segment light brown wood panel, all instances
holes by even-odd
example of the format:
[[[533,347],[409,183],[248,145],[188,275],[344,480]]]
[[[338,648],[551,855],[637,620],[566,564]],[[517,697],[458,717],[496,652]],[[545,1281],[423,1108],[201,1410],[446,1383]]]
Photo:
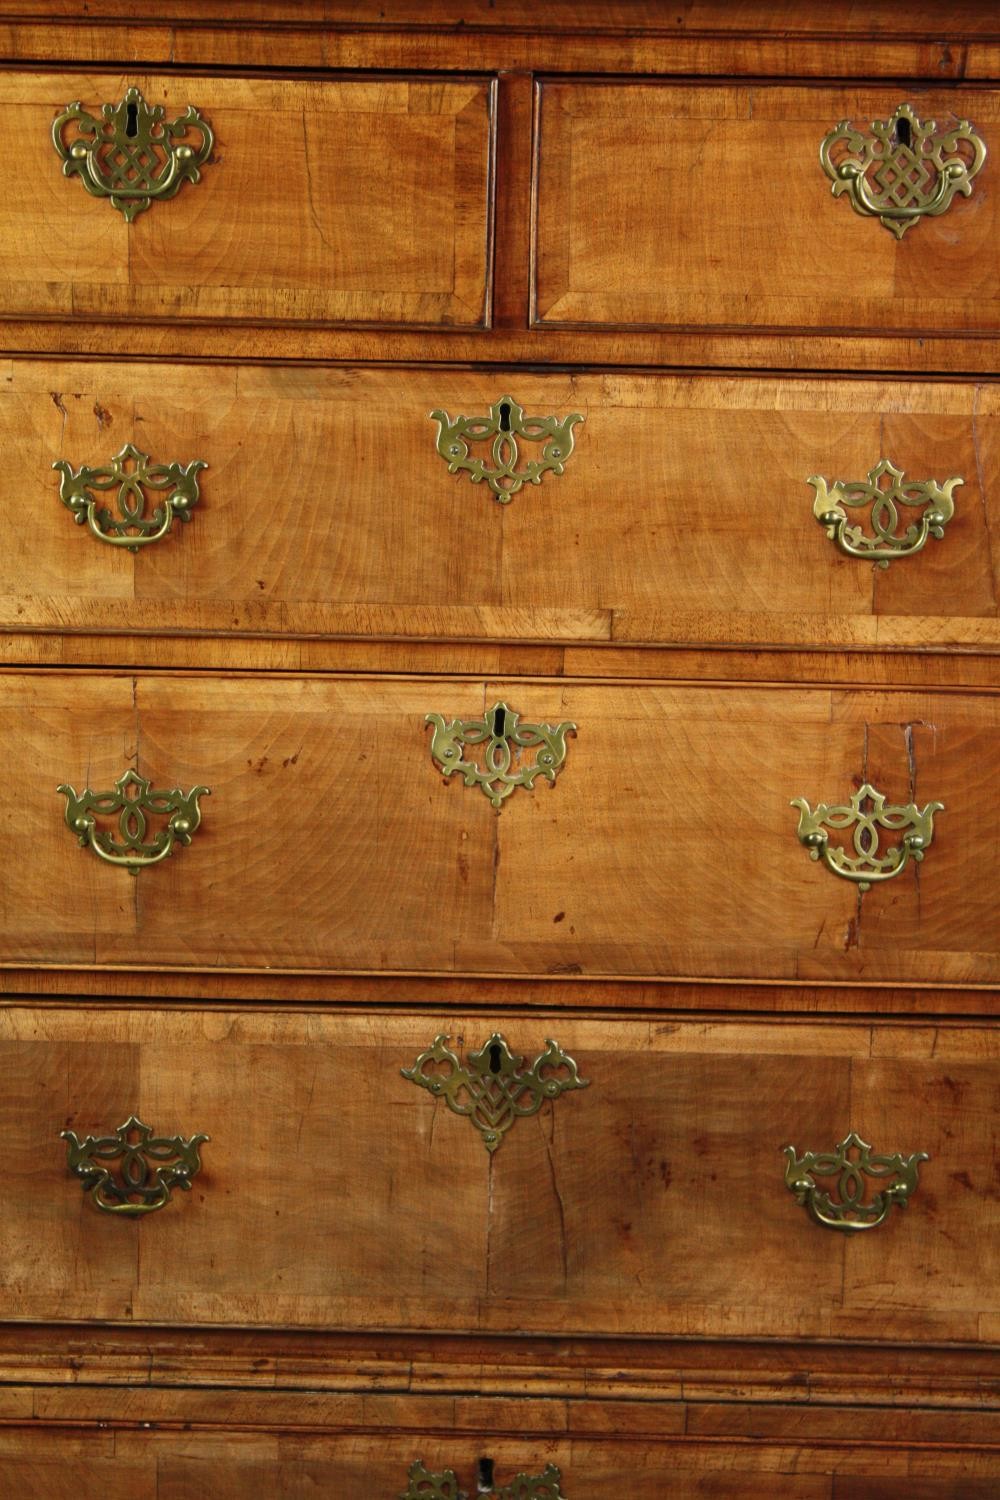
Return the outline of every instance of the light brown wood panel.
[[[545,375],[509,369],[84,364],[10,360],[0,382],[0,436],[7,457],[0,485],[0,510],[9,520],[0,560],[0,621],[10,632],[165,633],[279,636],[291,667],[306,664],[288,639],[312,636],[654,642],[789,646],[1000,649],[1000,389],[996,385],[591,373]],[[945,538],[884,568],[841,555],[814,518],[811,475],[860,481],[885,456],[913,480],[962,478]],[[191,521],[135,555],[97,540],[61,505],[54,460],[103,468],[129,442],[160,463],[206,461]],[[505,393],[537,415],[583,414],[570,463],[501,507],[483,484],[446,472],[430,411],[483,415]]]
[[[7,769],[0,846],[5,868],[0,963],[340,972],[738,979],[975,985],[1000,977],[1000,833],[990,816],[1000,797],[1000,698],[988,694],[438,679],[126,676],[51,673],[0,676],[0,744]],[[797,839],[792,797],[837,804],[867,777],[892,801],[944,802],[927,858],[866,895],[809,859]],[[105,791],[130,764],[157,786],[210,787],[193,845],[135,879],[80,848],[65,823],[59,783]],[[426,714],[472,718],[502,699],[527,722],[576,722],[556,785],[516,791],[498,816],[479,789],[443,780],[430,755]]]
[[[1000,1042],[995,1027],[724,1020],[643,1021],[518,1013],[353,1015],[238,1011],[37,1009],[21,1003],[0,1011],[0,1110],[8,1151],[0,1242],[0,1315],[14,1319],[519,1334],[814,1338],[977,1343],[1000,1311],[996,1304]],[[588,1084],[517,1122],[491,1158],[475,1128],[400,1074],[440,1031],[463,1053],[481,1045],[493,1026],[501,1026],[513,1050],[533,1060],[551,1034],[575,1059]],[[211,1135],[194,1189],[140,1222],[100,1214],[68,1174],[60,1129],[103,1135],[134,1111],[160,1132]],[[814,1225],[784,1186],[782,1147],[830,1151],[852,1128],[879,1150],[930,1153],[911,1203],[879,1228],[849,1238]]]
[[[985,332],[1000,328],[1000,262],[996,200],[988,163],[973,184],[971,198],[956,200],[946,214],[911,227],[900,242],[875,219],[858,216],[846,201],[834,200],[817,155],[823,136],[845,118],[865,127],[911,99],[921,118],[969,117],[989,144],[1000,136],[1000,95],[985,89],[858,88],[554,82],[541,87],[536,245],[536,317],[544,323],[731,327],[936,333]]]
[[[9,229],[0,242],[0,315],[56,315],[62,318],[304,321],[477,326],[486,319],[489,254],[492,88],[488,80],[363,79],[281,80],[109,73],[53,74],[8,71],[0,82],[0,119],[19,149],[0,164],[0,183]],[[170,121],[193,103],[215,132],[215,148],[197,184],[184,184],[174,200],[154,204],[129,226],[109,202],[88,196],[78,179],[65,179],[49,134],[53,118],[73,99],[97,115],[103,102],[118,103],[128,86],[138,86],[149,104],[164,104]]]
[[[634,1500],[661,1500],[667,1484],[671,1500],[863,1500],[993,1500],[1000,1463],[995,1447],[961,1440],[969,1418],[956,1422],[956,1441],[926,1446],[916,1442],[869,1439],[860,1443],[810,1443],[807,1437],[768,1442],[695,1440],[661,1434],[656,1439],[555,1434],[547,1440],[486,1425],[497,1418],[491,1402],[474,1418],[480,1432],[376,1432],[312,1437],[241,1430],[70,1432],[38,1423],[0,1433],[0,1474],[18,1500],[206,1500],[248,1500],[262,1493],[272,1500],[311,1500],[320,1493],[341,1500],[392,1500],[404,1491],[408,1468],[418,1454],[434,1470],[452,1469],[471,1494],[482,1455],[493,1458],[497,1483],[509,1482],[517,1472],[541,1473],[549,1462],[560,1467],[562,1491],[573,1500],[602,1500],[625,1482]],[[838,1415],[846,1430],[854,1430],[855,1413],[847,1407]],[[433,1403],[411,1402],[411,1425]]]

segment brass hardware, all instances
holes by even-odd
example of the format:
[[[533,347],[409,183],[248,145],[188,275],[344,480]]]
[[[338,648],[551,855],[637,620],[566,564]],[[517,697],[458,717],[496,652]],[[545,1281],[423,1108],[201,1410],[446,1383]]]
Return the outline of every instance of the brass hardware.
[[[95,793],[89,787],[78,795],[72,786],[61,784],[56,790],[67,798],[65,821],[82,846],[90,846],[98,857],[111,864],[126,867],[132,876],[171,855],[176,845],[189,845],[201,821],[199,797],[211,794],[207,786],[197,786],[185,795],[178,787],[169,791],[151,789],[151,783],[129,768],[115,783],[112,791]],[[97,829],[96,815],[110,816],[119,813],[118,828],[121,842],[117,842],[113,834]],[[168,826],[147,842],[148,814],[169,815]]]
[[[573,721],[562,721],[559,725],[519,723],[519,715],[502,702],[497,702],[481,719],[446,721],[441,714],[427,713],[424,723],[433,725],[430,752],[446,777],[460,772],[466,786],[479,786],[497,811],[518,786],[531,791],[539,775],[553,785],[567,754],[566,736],[578,728]],[[463,748],[484,746],[482,767],[463,757]],[[541,747],[533,762],[521,765],[517,751]]]
[[[430,413],[430,418],[438,423],[437,452],[447,461],[449,473],[468,472],[473,483],[485,482],[498,502],[505,505],[528,483],[538,485],[546,471],[561,476],[574,448],[574,425],[585,420],[581,413],[573,413],[562,419],[525,417],[523,408],[510,396],[501,396],[490,408],[488,416],[468,418],[459,415],[453,423],[445,411],[438,409]],[[520,456],[518,437],[528,442],[544,444],[540,459],[528,459],[522,468],[518,468]],[[490,463],[483,457],[469,458],[469,443],[491,441]]]
[[[794,1147],[786,1146],[783,1151],[786,1158],[785,1183],[799,1203],[805,1207],[815,1222],[825,1227],[851,1233],[875,1228],[885,1220],[893,1204],[905,1209],[910,1196],[917,1189],[919,1163],[930,1159],[928,1153],[877,1155],[856,1133],[852,1132],[837,1147],[835,1153],[806,1153],[799,1159]],[[889,1185],[865,1202],[866,1176],[877,1180],[894,1179]],[[835,1202],[831,1192],[819,1189],[814,1177],[838,1177]]]
[[[904,483],[904,472],[884,458],[868,473],[867,482],[836,480],[831,487],[823,476],[811,476],[807,481],[815,490],[814,515],[838,548],[848,556],[874,562],[885,570],[890,561],[920,552],[931,535],[941,540],[946,525],[954,515],[953,491],[966,482],[958,476],[940,482],[931,479],[919,482]],[[875,535],[866,537],[860,525],[849,525],[846,507],[860,507],[871,505],[871,525]],[[926,507],[918,522],[909,524],[902,535],[898,534],[900,504],[911,508]],[[890,484],[885,488],[880,481],[890,475]]]
[[[108,1213],[136,1216],[156,1211],[168,1203],[174,1186],[188,1191],[201,1166],[199,1147],[211,1138],[205,1134],[197,1134],[186,1140],[182,1136],[160,1137],[133,1115],[119,1127],[114,1135],[99,1137],[87,1136],[82,1142],[71,1129],[59,1133],[68,1145],[68,1170],[81,1179],[84,1189],[98,1208]],[[117,1177],[111,1167],[102,1164],[119,1162]]]
[[[535,1115],[547,1099],[554,1099],[567,1090],[589,1087],[589,1080],[580,1079],[576,1062],[552,1039],[546,1039],[546,1047],[526,1072],[521,1068],[524,1058],[511,1052],[503,1034],[493,1033],[478,1051],[471,1051],[465,1066],[449,1047],[447,1034],[437,1034],[431,1046],[419,1055],[411,1068],[401,1070],[403,1077],[428,1090],[434,1097],[443,1097],[450,1110],[469,1119],[481,1135],[488,1152],[494,1153],[517,1118]],[[564,1069],[566,1077],[554,1076]]]
[[[74,471],[68,462],[59,460],[51,466],[62,475],[60,483],[60,500],[72,513],[77,524],[86,524],[95,537],[114,546],[123,547],[134,553],[142,547],[158,541],[169,532],[175,515],[186,522],[199,498],[198,472],[208,467],[204,461],[195,460],[185,466],[175,463],[168,465],[150,464],[148,456],[127,442],[105,468],[82,467]],[[115,488],[120,519],[98,501],[95,494]],[[148,517],[146,489],[157,495],[169,491]]]
[[[52,139],[67,178],[77,174],[90,195],[109,199],[129,223],[154,201],[174,198],[184,181],[197,183],[215,140],[210,126],[192,106],[174,120],[166,123],[164,105],[148,106],[140,90],[130,86],[117,106],[105,102],[99,119],[84,110],[79,100],[70,104],[53,120]],[[191,144],[190,132],[196,132],[198,142]]]
[[[846,193],[853,208],[859,215],[875,217],[898,238],[923,216],[938,216],[948,209],[956,192],[968,197],[986,157],[986,145],[967,119],[958,120],[951,128],[939,131],[935,120],[922,121],[908,104],[902,103],[889,119],[872,121],[869,136],[844,119],[824,137],[820,147],[820,162],[831,183],[834,198]]]
[[[813,810],[803,797],[792,798],[790,805],[800,810],[798,837],[814,860],[821,860],[836,875],[856,883],[863,894],[873,884],[894,878],[904,869],[911,857],[919,863],[933,840],[933,815],[945,809],[941,802],[931,802],[921,809],[914,803],[903,805],[886,805],[885,797],[866,782],[851,797],[850,804],[831,806],[821,803]],[[853,837],[854,857],[840,847],[831,847],[826,829],[843,830],[855,825]],[[879,828],[895,832],[907,828],[900,846],[889,848],[883,856],[879,855]]]
[[[561,1470],[549,1463],[542,1474],[534,1476],[519,1472],[509,1484],[496,1487],[491,1483],[487,1489],[477,1483],[476,1500],[566,1500],[561,1491]],[[460,1490],[455,1472],[449,1469],[436,1473],[429,1472],[419,1459],[410,1468],[408,1474],[409,1486],[399,1500],[470,1500],[465,1492]]]

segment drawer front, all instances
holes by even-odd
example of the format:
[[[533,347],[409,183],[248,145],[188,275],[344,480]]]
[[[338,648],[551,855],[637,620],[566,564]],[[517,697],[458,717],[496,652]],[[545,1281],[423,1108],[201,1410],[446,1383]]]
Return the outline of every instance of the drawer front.
[[[536,318],[546,324],[670,327],[687,326],[939,333],[986,332],[1000,327],[1000,240],[989,153],[1000,150],[1000,94],[983,89],[842,89],[771,86],[546,83],[541,90],[538,171]],[[874,217],[861,217],[844,198],[835,200],[818,156],[821,143],[840,121],[849,120],[866,133],[872,121],[888,119],[908,100],[922,121],[967,118],[987,145],[987,163],[941,216],[920,218],[898,238]]]
[[[11,1319],[418,1330],[465,1333],[891,1340],[905,1343],[996,1342],[1000,1333],[997,1136],[1000,1113],[1000,1043],[996,1029],[791,1022],[585,1020],[536,1013],[372,1015],[191,1009],[35,1008],[20,1002],[0,1011],[0,1106],[5,1144],[5,1211],[0,1231],[0,1316]],[[99,1209],[87,1182],[68,1172],[69,1148],[60,1133],[109,1138],[133,1114],[161,1138],[207,1136],[190,1187],[138,1218]],[[887,1208],[883,1222],[849,1233],[822,1226],[786,1184],[786,1147],[795,1147],[797,1173],[807,1153],[833,1153],[853,1130],[879,1155],[916,1156],[907,1202]],[[454,1098],[459,1106],[493,1097],[475,1058],[495,1028],[519,1063],[508,1073],[502,1048],[495,1067],[522,1109],[490,1150],[482,1116],[463,1115],[406,1075],[440,1033],[472,1080]],[[527,1112],[533,1085],[523,1079],[550,1039],[574,1062],[579,1082]],[[902,1177],[863,1177],[863,1202]],[[573,1066],[554,1062],[542,1074],[569,1084]],[[444,1075],[451,1065],[423,1063],[422,1073]],[[839,1170],[820,1184],[837,1198]]]
[[[755,1413],[741,1406],[722,1409],[722,1433],[705,1432],[704,1413],[677,1403],[652,1415],[636,1402],[546,1403],[396,1399],[315,1399],[229,1392],[99,1395],[79,1390],[35,1396],[35,1405],[65,1417],[61,1428],[55,1415],[0,1429],[0,1481],[20,1500],[224,1500],[244,1500],[256,1494],[299,1500],[334,1494],[338,1500],[395,1500],[456,1492],[408,1488],[408,1475],[418,1455],[431,1475],[453,1474],[464,1495],[506,1500],[511,1492],[475,1490],[483,1459],[492,1464],[497,1487],[558,1469],[558,1496],[570,1500],[604,1500],[624,1485],[636,1500],[770,1500],[994,1500],[1000,1470],[994,1422],[972,1413],[862,1412],[847,1406],[785,1419],[782,1433],[753,1431]],[[519,1500],[551,1500],[552,1478],[547,1489],[516,1490]],[[218,1419],[234,1423],[231,1431],[215,1430],[205,1421],[209,1401]],[[801,1436],[801,1425],[827,1433],[827,1441]],[[83,1403],[102,1415],[81,1421]]]
[[[513,370],[151,366],[14,362],[0,388],[0,503],[11,520],[0,555],[0,624],[13,631],[164,632],[865,646],[1000,645],[997,607],[1000,522],[1000,399],[995,386],[641,375],[540,375]],[[487,419],[504,396],[557,425],[576,415],[569,458],[503,501],[489,489],[495,439],[459,441],[488,471],[485,481],[464,468],[450,474],[445,429],[462,417]],[[121,476],[135,473],[144,453],[151,465],[193,467],[198,499],[164,528],[157,518],[167,492],[146,484],[139,525],[122,526],[135,492],[119,493]],[[539,462],[546,442],[521,436],[514,478]],[[817,519],[831,507],[843,517],[839,531]],[[934,510],[947,517],[936,533],[928,530]]]
[[[82,75],[8,72],[0,87],[0,118],[16,147],[0,165],[0,182],[8,228],[0,252],[0,315],[12,316],[349,322],[398,325],[481,325],[485,318],[489,248],[492,90],[490,81],[354,80],[305,81],[100,73]],[[65,178],[51,135],[53,120],[72,100],[97,117],[106,103],[118,106],[132,86],[149,106],[163,106],[167,123],[194,107],[214,132],[214,146],[196,182],[184,181],[170,201],[153,201],[129,222],[108,197],[91,197],[78,173]]]
[[[359,972],[682,977],[976,984],[1000,977],[999,701],[994,695],[417,679],[133,676],[53,673],[0,675],[0,746],[5,767],[0,846],[5,872],[1,963]],[[155,790],[211,791],[169,814],[202,823],[177,839],[173,854],[132,878],[76,842],[91,826],[114,858],[130,858],[116,811],[78,805],[83,793],[108,794],[135,767]],[[903,858],[907,836],[924,837],[927,847],[865,892],[818,857],[824,829],[801,823],[823,805],[848,809],[825,832],[831,862],[878,835],[877,859]],[[511,746],[511,781],[463,785],[482,770],[483,749],[467,742],[497,729],[493,705],[507,705],[494,757]],[[872,815],[864,784],[885,798],[892,827],[862,829],[849,808]],[[149,810],[147,853],[164,853],[171,826],[164,808]],[[513,745],[533,725],[547,726],[551,748]],[[549,786],[538,756],[565,754]],[[446,732],[458,720],[470,726],[464,741]]]

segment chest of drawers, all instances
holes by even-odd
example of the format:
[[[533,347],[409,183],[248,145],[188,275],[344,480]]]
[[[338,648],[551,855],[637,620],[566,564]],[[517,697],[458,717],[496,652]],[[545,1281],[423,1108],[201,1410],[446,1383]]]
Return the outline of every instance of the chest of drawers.
[[[144,20],[123,0],[29,8],[1,0],[3,155],[0,636],[0,1117],[5,1145],[0,1222],[0,1494],[122,1500],[605,1500],[987,1500],[1000,1486],[1000,1197],[998,573],[1000,424],[995,156],[1000,147],[1000,31],[988,9],[765,7],[392,3],[369,13],[331,0],[171,3]],[[836,168],[864,148],[840,122],[889,122],[859,188]]]

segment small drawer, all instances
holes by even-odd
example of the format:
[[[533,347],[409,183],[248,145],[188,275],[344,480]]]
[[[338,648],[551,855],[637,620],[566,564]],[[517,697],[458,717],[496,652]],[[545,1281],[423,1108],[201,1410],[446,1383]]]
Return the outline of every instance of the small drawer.
[[[43,363],[14,360],[0,386],[0,509],[9,519],[0,553],[0,623],[12,632],[412,638],[862,647],[1000,647],[996,602],[1000,561],[989,540],[1000,531],[1000,386],[600,373],[546,375],[513,370],[325,368]],[[177,516],[163,516],[168,467],[192,472]]]
[[[13,1319],[488,1334],[873,1340],[912,1344],[995,1342],[1000,1328],[1000,1261],[996,1236],[1000,1047],[996,1027],[693,1020],[590,1020],[532,1012],[372,1014],[188,1007],[34,1007],[23,1000],[0,1009],[0,1117],[5,1141],[0,1316]],[[112,1136],[133,1114],[159,1138],[202,1136],[200,1169],[162,1205],[136,1218],[98,1208],[90,1183],[68,1170],[73,1144]],[[867,1228],[826,1228],[787,1179],[809,1176],[807,1153],[836,1154],[853,1131],[872,1149],[857,1189]],[[844,1199],[843,1167],[812,1178],[836,1203]],[[412,1075],[443,1078],[458,1076],[450,1095],[420,1086]],[[123,1167],[106,1145],[100,1163],[118,1179]],[[489,1120],[500,1120],[498,1144],[487,1143]],[[537,1093],[535,1079],[565,1087]],[[877,1194],[896,1196],[880,1213]]]
[[[854,88],[550,82],[541,86],[536,235],[536,319],[544,325],[913,333],[980,334],[1000,328],[1000,227],[992,181],[1000,148],[1000,93],[981,89]],[[986,162],[942,214],[912,221],[899,238],[876,217],[861,217],[844,197],[835,201],[818,153],[825,137],[846,119],[866,134],[873,121],[891,122],[898,105],[911,102],[921,125],[935,119],[943,130],[967,118],[987,148]],[[908,207],[907,172],[920,179],[925,167],[908,156],[897,165],[887,160],[888,192]],[[908,150],[925,150],[913,125]]]
[[[999,701],[989,694],[484,680],[68,674],[0,675],[0,747],[5,768],[0,824],[5,901],[0,963],[232,970],[602,977],[756,979],[974,985],[1000,979]],[[134,862],[152,864],[132,878],[124,807],[141,787],[185,799],[146,807]]]
[[[15,317],[348,323],[384,325],[481,325],[486,318],[493,93],[490,80],[351,79],[305,80],[94,72],[85,75],[7,72],[0,87],[0,114],[6,138],[17,143],[0,164],[0,185],[8,228],[1,254],[0,316]],[[136,208],[136,197],[93,196],[84,185],[116,180],[133,192],[145,153],[128,140],[109,142],[94,168],[71,155],[98,137],[69,120],[63,132],[72,174],[67,178],[52,138],[53,120],[76,100],[92,118],[126,103],[129,88],[139,91],[133,130],[145,130],[144,108],[164,110],[156,130],[194,109],[214,134],[210,153],[173,196]],[[204,135],[192,125],[180,138],[201,158]],[[171,169],[153,169],[157,180]]]

